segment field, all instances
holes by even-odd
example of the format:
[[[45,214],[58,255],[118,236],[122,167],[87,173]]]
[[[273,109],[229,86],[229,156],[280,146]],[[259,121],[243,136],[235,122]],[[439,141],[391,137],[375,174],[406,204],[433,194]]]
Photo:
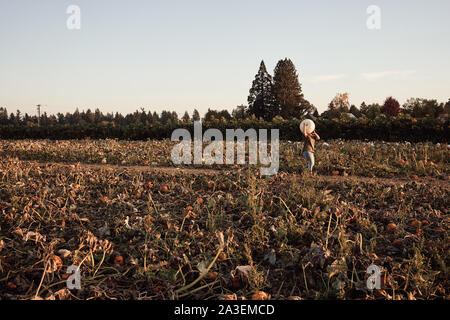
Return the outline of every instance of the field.
[[[447,144],[415,144],[332,140],[317,145],[315,178],[305,174],[301,145],[287,141],[280,144],[280,173],[270,177],[258,176],[259,170],[256,166],[187,166],[176,168],[170,160],[170,151],[174,143],[168,140],[136,141],[98,140],[62,141],[1,140],[0,147],[0,299],[326,299],[450,299],[449,256],[450,151]],[[67,266],[81,266],[81,289],[69,291],[66,287]],[[368,290],[366,270],[371,264],[381,267],[381,290]]]

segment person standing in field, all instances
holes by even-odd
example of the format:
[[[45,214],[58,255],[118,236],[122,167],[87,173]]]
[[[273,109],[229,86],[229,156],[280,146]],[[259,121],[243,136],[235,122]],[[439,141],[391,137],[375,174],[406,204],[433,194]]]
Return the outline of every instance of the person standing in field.
[[[306,159],[307,163],[307,166],[306,166],[310,173],[311,176],[312,174],[312,170],[315,163],[314,150],[315,142],[320,139],[319,135],[317,134],[315,130],[308,134],[306,129],[304,133],[305,140],[303,150],[303,154]]]

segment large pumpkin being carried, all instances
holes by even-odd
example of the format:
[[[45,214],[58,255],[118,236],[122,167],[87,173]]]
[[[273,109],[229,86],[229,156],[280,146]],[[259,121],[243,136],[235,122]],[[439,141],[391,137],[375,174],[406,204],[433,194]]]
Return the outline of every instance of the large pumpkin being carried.
[[[300,123],[300,129],[303,134],[308,134],[314,131],[315,129],[315,124],[312,120],[308,119],[304,120]]]

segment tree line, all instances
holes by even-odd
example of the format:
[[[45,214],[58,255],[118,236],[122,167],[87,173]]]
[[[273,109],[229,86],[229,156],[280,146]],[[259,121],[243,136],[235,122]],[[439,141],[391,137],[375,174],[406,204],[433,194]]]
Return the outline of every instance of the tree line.
[[[256,127],[262,123],[267,127],[284,120],[298,120],[308,117],[322,123],[329,123],[324,120],[337,120],[360,119],[355,122],[368,127],[367,121],[394,119],[400,117],[438,119],[437,126],[443,125],[439,130],[448,133],[448,118],[450,111],[450,99],[445,103],[432,99],[410,98],[402,106],[394,97],[388,97],[382,105],[376,103],[368,104],[364,102],[358,107],[349,103],[349,93],[339,93],[333,98],[324,112],[319,114],[317,108],[306,99],[303,93],[296,68],[290,58],[279,60],[275,68],[273,77],[267,70],[264,61],[261,62],[250,89],[247,101],[249,105],[240,105],[233,109],[231,113],[226,110],[215,110],[210,108],[202,117],[196,108],[190,115],[187,111],[180,117],[175,111],[151,112],[142,108],[126,115],[117,112],[104,114],[97,108],[93,111],[89,109],[81,111],[77,108],[73,113],[58,113],[49,115],[44,111],[39,120],[36,115],[22,114],[20,110],[9,114],[6,107],[0,107],[0,133],[2,138],[80,138],[88,136],[100,138],[114,137],[121,138],[169,138],[171,129],[182,126],[187,127],[195,121],[220,125],[226,124],[232,127],[239,123],[245,125],[252,122]],[[29,129],[37,126],[40,122],[40,129]],[[339,132],[335,130],[336,136],[343,136]]]
[[[250,104],[250,106],[241,105],[236,107],[231,114],[226,110],[217,110],[209,109],[202,118],[196,108],[191,115],[186,111],[181,118],[173,111],[164,111],[160,113],[148,111],[142,108],[124,116],[120,112],[103,114],[98,108],[93,112],[89,109],[80,112],[78,108],[72,113],[49,115],[45,112],[40,117],[40,126],[67,125],[106,125],[110,124],[118,126],[162,124],[160,125],[191,123],[195,121],[233,120],[240,120],[250,118],[260,118],[271,122],[275,117],[288,120],[293,119],[300,119],[308,115],[315,118],[332,119],[338,119],[352,117],[359,118],[363,117],[373,120],[383,115],[390,117],[400,116],[400,114],[409,115],[414,118],[436,118],[450,114],[450,98],[445,104],[434,99],[410,98],[401,107],[398,101],[391,97],[387,98],[383,105],[375,103],[370,104],[362,103],[359,108],[348,103],[348,94],[338,94],[330,103],[327,110],[319,115],[316,108],[311,104],[303,111],[294,116],[288,116],[285,112],[284,116],[271,110],[272,115],[266,118],[260,114],[258,110],[266,110],[258,105],[259,102]],[[20,110],[9,114],[6,107],[0,107],[0,126],[33,126],[38,124],[38,119],[36,115],[30,116],[26,112],[23,116]],[[259,101],[257,97],[254,101]]]

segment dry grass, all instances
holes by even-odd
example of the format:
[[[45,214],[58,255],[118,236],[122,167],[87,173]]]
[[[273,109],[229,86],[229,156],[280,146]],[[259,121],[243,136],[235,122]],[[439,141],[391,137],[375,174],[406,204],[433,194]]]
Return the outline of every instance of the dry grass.
[[[332,140],[325,143],[319,142],[316,153],[316,164],[315,169],[319,174],[330,175],[334,170],[338,170],[341,175],[345,174],[372,177],[408,177],[412,175],[440,177],[447,177],[450,173],[450,151],[447,144],[418,143],[417,144],[403,143],[371,142]],[[48,162],[66,162],[71,163],[78,162],[91,164],[136,165],[146,165],[162,167],[171,167],[175,166],[171,161],[171,150],[176,143],[169,140],[129,141],[108,140],[65,140],[61,141],[43,140],[38,141],[28,140],[0,140],[0,156],[7,157],[16,157],[22,160],[32,160]],[[303,170],[305,162],[301,153],[302,144],[297,142],[280,141],[280,169],[285,172],[299,173]],[[225,165],[216,165],[212,168],[230,168]]]
[[[448,180],[396,180],[335,177],[314,179],[288,170],[273,177],[258,177],[257,170],[245,168],[216,172],[208,175],[175,171],[146,171],[120,167],[87,167],[79,165],[65,166],[24,161],[9,157],[14,156],[42,161],[85,160],[101,142],[85,142],[86,146],[76,152],[60,148],[63,155],[69,152],[79,159],[57,159],[50,146],[36,153],[34,144],[30,149],[14,153],[11,142],[2,142],[4,148],[0,165],[0,299],[205,299],[229,297],[250,298],[258,290],[266,291],[274,299],[424,299],[449,298],[448,264],[449,260],[449,195]],[[448,150],[434,146],[431,150],[415,149],[415,160],[426,157],[442,164],[432,175],[441,176],[448,173]],[[383,289],[372,291],[366,288],[366,269],[373,263],[383,268]],[[74,264],[82,267],[82,289],[68,292],[64,276],[67,267]],[[335,160],[333,151],[318,169],[327,172]],[[343,145],[342,158],[352,157],[352,145]],[[399,149],[396,156],[412,161],[404,149]],[[354,163],[346,172],[355,174],[359,172]],[[59,260],[55,256],[63,255],[61,249],[71,253]],[[289,163],[292,168],[299,157],[294,155]],[[398,168],[387,164],[390,173]],[[386,227],[393,222],[397,226],[391,230]],[[424,169],[412,166],[413,173]],[[128,150],[127,143],[116,142]],[[79,142],[66,142],[69,147]],[[144,146],[133,142],[134,148]],[[139,158],[143,152],[135,151]]]

